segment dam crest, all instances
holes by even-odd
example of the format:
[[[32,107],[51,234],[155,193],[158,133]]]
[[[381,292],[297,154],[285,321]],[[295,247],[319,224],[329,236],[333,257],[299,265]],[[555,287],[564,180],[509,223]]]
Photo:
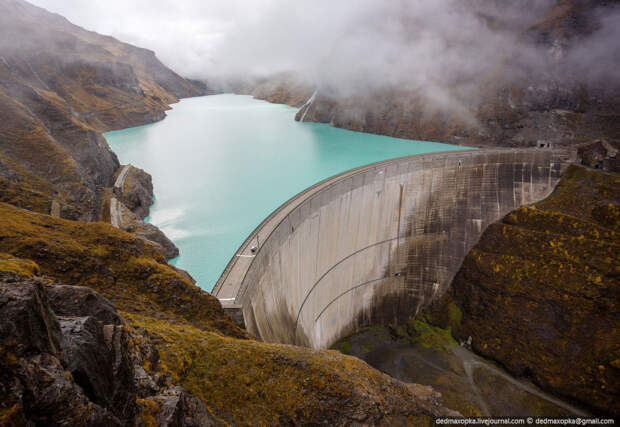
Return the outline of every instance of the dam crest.
[[[542,200],[551,193],[571,159],[570,152],[534,149],[483,149],[418,155],[384,161],[352,170],[320,182],[289,200],[263,221],[244,243],[229,263],[213,290],[226,310],[243,317],[247,330],[263,341],[326,348],[341,338],[369,325],[405,322],[436,298],[444,294],[466,255],[479,239],[486,227],[516,208]]]

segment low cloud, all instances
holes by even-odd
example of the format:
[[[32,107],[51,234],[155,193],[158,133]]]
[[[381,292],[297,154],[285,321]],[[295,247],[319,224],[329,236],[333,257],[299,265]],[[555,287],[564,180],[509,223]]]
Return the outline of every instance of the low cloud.
[[[505,81],[555,74],[586,82],[598,82],[605,79],[618,80],[620,25],[620,13],[614,8],[592,10],[591,34],[576,44],[561,40],[558,46],[550,46],[528,36],[528,32],[557,1],[553,0],[522,0],[517,2],[465,0],[316,0],[301,2],[282,0],[215,0],[157,1],[137,0],[130,2],[115,0],[34,0],[37,4],[64,15],[77,24],[156,51],[164,63],[187,77],[216,79],[259,77],[287,71],[294,71],[312,84],[341,95],[394,87],[417,91],[441,108],[475,103],[480,93],[480,86],[491,77]]]

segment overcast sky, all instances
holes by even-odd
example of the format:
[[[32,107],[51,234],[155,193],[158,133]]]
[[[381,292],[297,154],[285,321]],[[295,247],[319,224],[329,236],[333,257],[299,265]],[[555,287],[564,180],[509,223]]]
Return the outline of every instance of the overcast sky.
[[[467,42],[486,55],[493,54],[500,44],[503,51],[507,35],[481,28],[471,9],[476,7],[466,6],[468,13],[454,13],[459,0],[315,0],[303,2],[283,0],[31,0],[35,4],[62,15],[74,23],[99,33],[112,35],[121,40],[154,50],[162,61],[180,73],[192,77],[215,73],[263,72],[315,68],[327,63],[350,68],[352,63],[366,61],[369,68],[395,63],[397,72],[412,72],[410,65],[421,63],[408,60],[416,54],[419,59],[429,56],[435,57],[448,44]],[[413,44],[409,30],[415,22],[420,28]],[[546,5],[550,0],[522,0],[533,5]],[[531,12],[532,7],[525,9],[521,6],[513,19]],[[453,52],[447,51],[442,53],[446,61],[454,61]],[[348,73],[348,69],[336,67],[330,73]],[[510,14],[510,5],[505,5],[501,13]]]
[[[213,60],[215,47],[224,36],[236,31],[242,20],[254,20],[272,1],[268,0],[81,0],[29,0],[31,3],[62,15],[75,24],[102,34],[111,35],[123,41],[154,50],[162,61],[177,71],[190,76],[200,76]]]

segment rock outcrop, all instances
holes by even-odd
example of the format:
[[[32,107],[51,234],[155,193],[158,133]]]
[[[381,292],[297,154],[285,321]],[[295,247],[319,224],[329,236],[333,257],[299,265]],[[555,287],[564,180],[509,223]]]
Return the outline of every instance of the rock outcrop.
[[[148,339],[131,331],[109,301],[87,288],[59,285],[37,277],[28,278],[12,274],[0,273],[0,293],[2,350],[0,384],[2,423],[18,425],[51,424],[56,425],[131,425],[142,416],[146,408],[160,412],[159,425],[187,426],[192,425],[213,425],[214,421],[200,400],[166,377],[153,378],[141,367],[146,361],[156,365],[159,361],[157,351]],[[139,399],[147,399],[153,404],[143,407],[139,405]],[[86,295],[86,307],[75,303]],[[144,355],[151,355],[150,360],[145,360]],[[53,302],[49,295],[54,294]]]
[[[179,256],[179,250],[173,242],[157,227],[152,224],[139,220],[135,219],[130,221],[127,225],[122,228],[126,231],[129,232],[158,244],[162,247],[167,261]]]
[[[169,238],[157,227],[152,224],[144,222],[149,213],[149,208],[154,198],[151,175],[142,170],[131,165],[127,165],[120,169],[117,175],[113,190],[114,200],[110,199],[109,203],[111,223],[124,230],[145,238],[161,246],[168,260],[179,256],[179,250]]]
[[[119,200],[141,220],[145,219],[149,213],[149,209],[153,202],[153,196],[154,198],[152,179],[151,175],[144,171],[131,165],[128,165],[120,169],[114,185],[114,193]]]

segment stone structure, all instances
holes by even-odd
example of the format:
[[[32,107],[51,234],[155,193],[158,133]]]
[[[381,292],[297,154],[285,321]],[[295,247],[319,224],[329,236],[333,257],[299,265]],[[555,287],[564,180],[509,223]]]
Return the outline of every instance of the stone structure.
[[[520,205],[531,204],[548,196],[571,159],[567,152],[548,150],[501,150],[497,149],[448,152],[407,157],[377,163],[347,172],[317,184],[287,202],[263,222],[246,241],[231,261],[213,291],[226,308],[242,310],[247,330],[264,341],[303,345],[315,348],[326,348],[340,338],[368,325],[405,321],[446,290],[465,257],[486,227]]]

